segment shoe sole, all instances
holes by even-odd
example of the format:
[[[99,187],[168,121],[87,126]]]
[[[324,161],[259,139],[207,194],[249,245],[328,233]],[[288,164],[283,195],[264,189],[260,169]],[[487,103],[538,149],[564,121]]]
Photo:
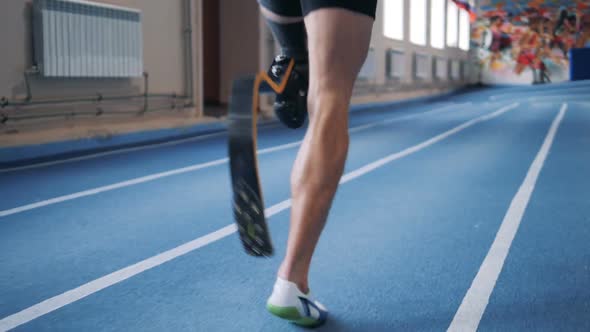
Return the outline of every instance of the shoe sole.
[[[289,321],[297,325],[310,328],[311,327],[317,327],[323,324],[324,322],[307,317],[301,316],[297,308],[293,307],[281,307],[275,306],[271,304],[267,304],[267,310],[272,314],[278,317]]]

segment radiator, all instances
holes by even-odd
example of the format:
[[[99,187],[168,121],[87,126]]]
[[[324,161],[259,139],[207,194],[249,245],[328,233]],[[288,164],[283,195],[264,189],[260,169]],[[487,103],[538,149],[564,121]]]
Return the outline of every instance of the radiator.
[[[386,72],[387,78],[392,79],[400,79],[404,77],[405,71],[405,56],[404,52],[396,50],[387,50],[386,57]]]
[[[358,75],[358,79],[361,80],[374,80],[376,77],[376,65],[375,52],[373,48],[369,48],[365,61]]]
[[[437,57],[433,59],[434,71],[434,76],[439,80],[446,80],[448,76],[447,61],[448,60],[441,58]]]
[[[425,79],[429,78],[428,68],[429,60],[429,56],[425,54],[423,54],[415,53],[414,58],[414,77],[417,78],[421,79]]]
[[[461,64],[459,60],[450,60],[450,75],[451,79],[456,80],[460,80],[461,78]]]
[[[143,52],[141,14],[139,10],[80,0],[33,0],[33,35],[35,48],[34,53],[35,61],[42,75],[48,77],[55,77],[74,78],[78,77],[97,78],[114,78],[137,77],[141,76],[143,71]]]

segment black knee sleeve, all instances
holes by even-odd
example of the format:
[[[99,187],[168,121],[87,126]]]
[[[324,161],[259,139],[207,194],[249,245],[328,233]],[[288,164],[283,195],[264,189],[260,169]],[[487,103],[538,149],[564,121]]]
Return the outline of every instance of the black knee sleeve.
[[[281,47],[281,52],[285,55],[296,59],[296,61],[307,60],[307,56],[306,35],[305,26],[303,21],[294,23],[284,24],[275,22],[267,19],[267,24],[271,31],[274,37],[278,42]],[[261,6],[275,14],[288,17],[303,17],[301,6],[299,0],[258,0]]]
[[[303,17],[301,5],[299,0],[258,0],[259,4],[263,7],[276,14],[281,16],[294,17]]]
[[[281,52],[285,55],[293,58],[298,62],[307,59],[307,54],[306,35],[304,23],[300,22],[287,24],[282,24],[267,20],[267,24],[271,30],[274,37],[278,42],[281,48]]]
[[[258,0],[261,5],[272,12],[282,16],[295,17],[300,17],[308,15],[311,12],[318,9],[327,8],[343,8],[357,13],[366,15],[375,18],[377,4],[377,0]]]

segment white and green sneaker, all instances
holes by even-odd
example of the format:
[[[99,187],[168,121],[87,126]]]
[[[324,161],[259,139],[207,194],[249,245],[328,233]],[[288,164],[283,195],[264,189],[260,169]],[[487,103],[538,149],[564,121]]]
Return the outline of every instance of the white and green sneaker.
[[[296,284],[278,277],[274,286],[273,291],[267,302],[267,310],[274,315],[298,325],[309,327],[316,327],[321,325],[326,321],[328,313],[327,309],[320,303],[314,300],[310,291],[307,295],[301,292]]]

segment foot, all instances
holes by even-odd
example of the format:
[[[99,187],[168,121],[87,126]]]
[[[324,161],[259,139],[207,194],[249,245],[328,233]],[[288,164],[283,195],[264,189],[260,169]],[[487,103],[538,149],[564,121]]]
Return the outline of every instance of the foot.
[[[295,66],[288,79],[287,85],[283,93],[277,94],[275,102],[273,106],[274,111],[279,120],[288,127],[294,129],[300,128],[305,122],[307,115],[307,101],[308,79],[308,65],[306,61],[296,61]],[[286,72],[291,58],[282,55],[278,55],[275,59],[269,71],[270,74],[276,78],[281,77]]]
[[[273,292],[267,302],[267,310],[272,314],[281,318],[292,322],[292,323],[306,327],[316,327],[322,325],[326,320],[328,313],[327,309],[320,303],[314,300],[309,291],[306,295],[300,291],[296,284],[278,277],[274,287]]]

